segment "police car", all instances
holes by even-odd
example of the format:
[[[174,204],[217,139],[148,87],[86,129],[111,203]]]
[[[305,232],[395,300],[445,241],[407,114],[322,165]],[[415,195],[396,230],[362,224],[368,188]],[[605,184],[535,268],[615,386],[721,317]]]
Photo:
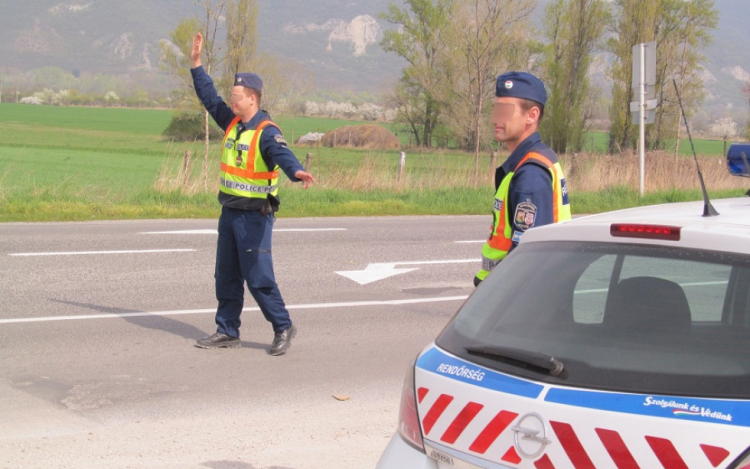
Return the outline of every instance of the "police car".
[[[632,209],[591,216],[527,231],[518,247],[492,273],[466,301],[435,341],[422,351],[408,371],[403,388],[398,429],[380,459],[377,469],[498,468],[548,469],[585,468],[630,469],[750,469],[750,197],[712,201],[718,216],[705,217],[702,203],[680,203]],[[730,159],[730,171],[750,177],[750,169],[737,159]]]

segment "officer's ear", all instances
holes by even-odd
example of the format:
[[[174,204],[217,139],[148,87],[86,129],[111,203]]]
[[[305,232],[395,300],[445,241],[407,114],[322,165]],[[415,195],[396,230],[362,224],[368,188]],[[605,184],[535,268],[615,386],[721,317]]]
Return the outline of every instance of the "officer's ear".
[[[252,97],[256,100],[255,101],[259,108],[261,104],[261,97],[262,95],[260,91],[253,88],[244,88],[247,97]]]
[[[526,120],[527,124],[531,125],[536,124],[538,125],[541,118],[541,112],[540,108],[536,106],[532,106],[526,113]]]

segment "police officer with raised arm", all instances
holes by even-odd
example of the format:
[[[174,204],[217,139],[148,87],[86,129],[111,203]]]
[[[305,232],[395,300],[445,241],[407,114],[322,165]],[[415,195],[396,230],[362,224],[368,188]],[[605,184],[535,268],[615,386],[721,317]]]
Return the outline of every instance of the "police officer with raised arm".
[[[571,219],[571,212],[567,189],[561,166],[555,153],[543,143],[537,129],[543,116],[547,96],[543,83],[533,75],[523,72],[509,72],[497,77],[496,94],[493,106],[492,122],[496,140],[502,142],[511,153],[505,162],[496,170],[495,179],[496,194],[493,209],[493,222],[490,235],[482,250],[482,267],[473,280],[476,287],[483,281],[494,267],[499,264],[518,243],[523,233],[530,228]]]
[[[210,336],[198,339],[196,346],[202,348],[240,348],[240,316],[244,305],[244,281],[265,317],[272,325],[274,336],[269,354],[282,355],[287,351],[297,330],[290,317],[275,280],[271,253],[274,212],[279,208],[278,187],[279,167],[293,182],[302,181],[305,189],[315,181],[312,175],[307,173],[288,147],[277,125],[272,122],[268,114],[260,109],[263,84],[259,76],[253,73],[236,73],[228,106],[217,93],[212,80],[202,67],[201,60],[203,37],[199,32],[193,39],[191,57],[194,66],[191,71],[197,95],[213,119],[225,132],[222,150],[220,188],[218,197],[222,210],[219,220],[215,277],[216,295],[218,302],[216,316],[217,332]]]

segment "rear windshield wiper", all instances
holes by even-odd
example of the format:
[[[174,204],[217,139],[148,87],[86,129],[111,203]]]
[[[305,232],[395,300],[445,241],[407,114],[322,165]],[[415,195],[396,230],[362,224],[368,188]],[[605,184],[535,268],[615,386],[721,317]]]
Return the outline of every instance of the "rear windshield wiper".
[[[552,376],[559,376],[564,370],[564,366],[562,362],[551,356],[542,353],[507,347],[499,347],[484,346],[480,347],[468,347],[465,349],[469,354],[480,355],[495,359],[511,364],[516,362],[545,370]]]

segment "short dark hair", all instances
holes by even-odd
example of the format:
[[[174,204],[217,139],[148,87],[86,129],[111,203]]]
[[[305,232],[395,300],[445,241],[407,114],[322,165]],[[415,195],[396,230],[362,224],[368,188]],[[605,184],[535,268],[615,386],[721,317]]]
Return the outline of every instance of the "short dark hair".
[[[262,92],[254,88],[244,87],[245,92],[246,96],[254,95],[255,96],[258,103],[260,105],[262,97]]]
[[[520,99],[521,103],[521,107],[524,112],[528,112],[530,110],[534,107],[539,108],[540,112],[539,118],[537,123],[540,124],[544,115],[544,105],[538,102],[526,99]]]

